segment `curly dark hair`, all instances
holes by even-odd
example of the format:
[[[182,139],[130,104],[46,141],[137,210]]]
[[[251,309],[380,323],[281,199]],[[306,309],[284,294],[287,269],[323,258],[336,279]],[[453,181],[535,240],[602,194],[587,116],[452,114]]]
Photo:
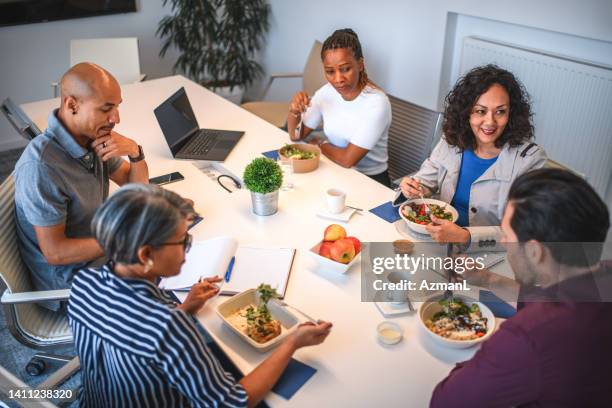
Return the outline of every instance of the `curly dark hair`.
[[[458,147],[462,150],[469,148],[476,149],[476,139],[470,126],[470,116],[474,105],[480,96],[488,90],[493,84],[499,84],[508,92],[510,100],[509,120],[502,134],[495,142],[495,146],[500,148],[507,143],[514,148],[524,142],[534,138],[534,128],[531,120],[533,115],[530,105],[530,98],[522,83],[510,72],[490,63],[489,65],[474,68],[458,80],[454,88],[445,98],[445,107],[443,129],[446,140],[449,145]]]

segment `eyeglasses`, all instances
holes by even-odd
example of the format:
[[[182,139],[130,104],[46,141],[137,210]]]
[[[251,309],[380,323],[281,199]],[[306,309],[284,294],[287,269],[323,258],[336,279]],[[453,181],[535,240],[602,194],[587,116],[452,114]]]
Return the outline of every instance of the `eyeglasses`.
[[[192,245],[193,238],[191,234],[187,233],[185,237],[182,241],[176,242],[169,242],[156,245],[162,247],[160,246],[179,245],[183,245],[185,253],[189,251]]]

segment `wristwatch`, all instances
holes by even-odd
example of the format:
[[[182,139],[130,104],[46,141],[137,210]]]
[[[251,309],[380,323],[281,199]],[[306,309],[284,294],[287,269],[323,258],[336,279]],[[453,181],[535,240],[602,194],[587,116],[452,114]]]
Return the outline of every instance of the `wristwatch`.
[[[139,162],[145,159],[145,156],[141,145],[138,145],[139,154],[137,157],[133,158],[132,157],[128,155],[129,161],[133,163]]]

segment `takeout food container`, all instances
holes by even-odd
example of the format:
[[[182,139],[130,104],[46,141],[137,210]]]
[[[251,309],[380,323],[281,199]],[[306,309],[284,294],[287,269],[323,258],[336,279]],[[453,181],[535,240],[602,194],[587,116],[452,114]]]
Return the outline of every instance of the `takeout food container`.
[[[319,147],[315,145],[307,144],[294,144],[288,145],[303,151],[314,153],[315,157],[308,159],[301,160],[297,159],[291,159],[294,173],[305,173],[313,171],[317,169],[320,161],[321,151]],[[285,147],[278,150],[282,160],[290,160],[285,154]]]
[[[232,315],[237,311],[249,305],[259,306],[260,299],[256,289],[250,289],[233,296],[218,306],[216,310],[218,315],[228,327],[240,337],[254,348],[260,352],[265,352],[276,346],[281,342],[290,334],[297,329],[299,321],[295,315],[285,308],[272,300],[268,301],[268,307],[273,319],[279,320],[281,324],[281,334],[278,336],[264,343],[258,343],[232,324],[227,318]]]
[[[454,294],[453,297],[462,301],[469,307],[474,303],[479,306],[482,316],[487,318],[487,331],[484,336],[470,340],[456,340],[443,337],[433,332],[426,326],[425,321],[432,319],[434,315],[442,310],[442,306],[437,303],[444,298],[445,294],[437,294],[428,299],[419,306],[418,313],[421,328],[426,332],[429,337],[437,344],[451,348],[458,349],[468,348],[474,346],[483,342],[490,338],[496,328],[496,322],[495,317],[491,310],[484,304],[466,296]]]
[[[422,198],[415,198],[407,201],[401,205],[398,209],[399,214],[401,218],[405,221],[409,228],[416,232],[420,234],[428,234],[425,225],[415,223],[409,220],[404,214],[402,208],[412,203],[421,204],[435,204],[441,207],[445,207],[445,211],[451,212],[453,218],[451,222],[456,222],[459,217],[457,210],[449,204],[439,200],[428,198],[420,199]]]
[[[319,255],[319,250],[321,245],[324,241],[321,241],[318,243],[309,250],[309,252],[312,257],[317,263],[319,269],[326,270],[331,270],[335,272],[343,274],[348,272],[352,265],[358,262],[361,256],[361,252],[356,255],[348,264],[344,264],[325,257]]]

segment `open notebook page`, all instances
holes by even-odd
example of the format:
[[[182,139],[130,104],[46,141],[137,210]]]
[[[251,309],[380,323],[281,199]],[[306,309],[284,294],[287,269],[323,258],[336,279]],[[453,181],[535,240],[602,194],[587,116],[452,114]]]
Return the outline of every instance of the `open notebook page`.
[[[284,296],[295,253],[295,249],[291,248],[266,248],[247,246],[241,246],[237,249],[234,267],[230,281],[223,286],[221,294],[236,294],[255,287],[262,283],[268,284],[275,288],[280,295]]]
[[[162,279],[159,286],[164,289],[171,290],[176,290],[190,288],[193,284],[197,283],[200,277],[209,277],[217,275],[223,278],[232,257],[236,253],[237,247],[237,241],[229,237],[221,237],[203,241],[198,241],[194,242],[191,249],[186,255],[186,260],[177,276]]]

